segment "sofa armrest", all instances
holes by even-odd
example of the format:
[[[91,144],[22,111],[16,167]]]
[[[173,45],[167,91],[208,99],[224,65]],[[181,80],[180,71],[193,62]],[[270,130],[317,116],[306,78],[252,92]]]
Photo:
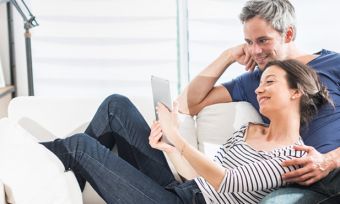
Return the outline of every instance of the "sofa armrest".
[[[5,194],[5,190],[4,185],[0,180],[0,204],[7,204],[5,198],[6,198]]]

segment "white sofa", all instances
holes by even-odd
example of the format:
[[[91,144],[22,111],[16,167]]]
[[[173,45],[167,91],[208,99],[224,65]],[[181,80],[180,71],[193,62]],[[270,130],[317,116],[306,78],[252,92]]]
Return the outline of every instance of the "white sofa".
[[[69,136],[75,133],[83,132],[103,98],[59,98],[47,97],[17,97],[12,100],[8,109],[8,116],[9,120],[18,125],[34,136],[40,141],[46,141]],[[260,122],[261,118],[255,110],[250,104],[243,102],[218,104],[207,107],[203,110],[194,118],[184,115],[181,116],[182,121],[181,130],[183,134],[192,144],[210,156],[214,154],[219,144],[224,143],[229,136],[242,125],[250,121]],[[70,203],[80,203],[91,204],[100,204],[105,203],[93,190],[91,186],[87,184],[82,195],[81,194],[73,173],[70,171],[62,172],[69,186],[73,201]],[[137,98],[131,98],[146,119],[149,124],[154,120],[154,113],[151,99]],[[11,183],[2,182],[0,174],[0,204],[15,203],[15,193],[11,192]]]

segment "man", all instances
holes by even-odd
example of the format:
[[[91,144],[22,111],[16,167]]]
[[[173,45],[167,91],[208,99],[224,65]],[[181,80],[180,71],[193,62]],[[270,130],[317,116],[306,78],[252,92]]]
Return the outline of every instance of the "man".
[[[318,73],[321,80],[328,88],[329,92],[335,103],[335,108],[326,107],[321,110],[318,115],[307,127],[303,127],[301,134],[307,147],[297,147],[308,152],[308,157],[286,161],[283,165],[302,165],[301,169],[283,175],[283,179],[291,183],[295,183],[305,186],[313,185],[308,188],[297,187],[283,188],[272,193],[264,199],[263,203],[315,203],[338,192],[324,194],[326,190],[314,183],[326,177],[323,181],[328,183],[327,176],[332,171],[330,176],[336,186],[340,185],[339,178],[335,180],[340,162],[340,54],[324,50],[316,54],[308,54],[301,51],[294,44],[296,33],[294,8],[288,0],[253,0],[246,3],[240,15],[240,19],[243,24],[244,38],[246,43],[226,50],[211,64],[206,68],[191,82],[178,99],[181,105],[181,112],[194,115],[208,105],[236,101],[248,101],[258,110],[259,106],[256,99],[255,89],[258,85],[263,68],[270,60],[296,59],[314,68]],[[216,80],[235,62],[242,64],[249,72],[221,85],[215,86]],[[263,118],[265,122],[269,121]]]

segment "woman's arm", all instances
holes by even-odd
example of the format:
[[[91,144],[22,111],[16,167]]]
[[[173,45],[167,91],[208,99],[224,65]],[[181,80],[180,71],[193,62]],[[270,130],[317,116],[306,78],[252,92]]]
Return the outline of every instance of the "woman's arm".
[[[173,143],[180,153],[190,164],[197,173],[198,175],[202,177],[207,181],[217,190],[219,187],[224,177],[225,173],[225,168],[217,164],[204,155],[204,154],[193,147],[185,141],[183,137],[180,136],[178,131],[175,132],[171,134],[176,134],[178,135],[171,138],[177,137],[176,138],[176,139],[172,141],[175,143]]]
[[[282,174],[288,172],[292,171],[298,168],[297,166],[284,167],[281,165],[282,161],[290,157],[277,157],[271,159],[258,161],[241,166],[232,169],[228,169],[224,178],[218,190],[218,194],[219,193],[244,192],[257,191],[275,188],[280,187],[286,184],[282,178]]]
[[[156,149],[163,151],[171,162],[175,168],[178,173],[183,177],[188,180],[193,179],[199,176],[197,173],[190,164],[180,153],[177,149],[161,140],[162,135],[163,136],[161,128],[159,123],[155,121],[152,125],[151,128],[151,132],[149,136],[149,142],[150,146]]]
[[[206,179],[216,190],[219,187],[225,173],[225,169],[212,161],[205,156],[205,155],[194,148],[189,144],[185,140],[180,134],[179,132],[177,115],[178,111],[178,104],[174,103],[173,107],[173,111],[171,113],[163,104],[158,104],[157,108],[157,112],[159,117],[159,123],[161,127],[162,134],[165,134],[168,139],[180,153],[190,164],[197,173],[199,175]]]

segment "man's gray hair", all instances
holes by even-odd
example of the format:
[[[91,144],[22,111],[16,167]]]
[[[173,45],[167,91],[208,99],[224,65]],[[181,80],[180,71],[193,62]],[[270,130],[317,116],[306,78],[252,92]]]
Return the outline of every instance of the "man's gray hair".
[[[246,3],[241,12],[239,17],[242,23],[244,23],[254,17],[257,16],[265,20],[273,26],[273,28],[282,34],[285,34],[289,27],[293,27],[293,34],[294,32],[293,40],[295,40],[296,34],[296,25],[295,10],[292,4],[287,0],[250,0],[246,2]]]

